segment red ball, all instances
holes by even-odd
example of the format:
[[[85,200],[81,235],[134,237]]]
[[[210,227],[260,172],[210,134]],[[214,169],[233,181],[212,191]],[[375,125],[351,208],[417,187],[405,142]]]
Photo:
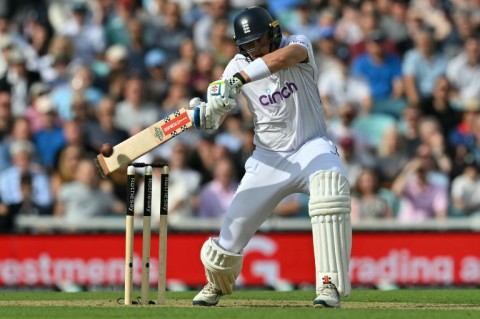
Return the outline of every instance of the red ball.
[[[113,148],[110,144],[106,143],[104,145],[103,143],[101,150],[101,154],[105,157],[110,157],[113,153]]]

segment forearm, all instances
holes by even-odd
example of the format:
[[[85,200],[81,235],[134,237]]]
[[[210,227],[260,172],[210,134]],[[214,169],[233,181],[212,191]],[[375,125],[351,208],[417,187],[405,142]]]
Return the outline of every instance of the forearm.
[[[257,59],[251,63],[243,70],[239,72],[245,81],[245,83],[249,83],[265,77],[282,69],[294,66],[298,63],[308,60],[308,54],[306,48],[300,45],[289,45],[289,46],[279,49],[262,57]]]

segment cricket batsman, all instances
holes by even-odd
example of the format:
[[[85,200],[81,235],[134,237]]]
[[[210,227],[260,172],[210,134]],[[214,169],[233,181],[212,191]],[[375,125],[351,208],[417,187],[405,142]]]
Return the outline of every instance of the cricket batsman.
[[[218,237],[207,239],[200,252],[201,260],[205,268],[207,284],[193,299],[193,306],[215,306],[222,296],[233,293],[235,281],[241,272],[243,260],[243,249],[282,199],[291,193],[304,193],[309,195],[309,212],[312,227],[316,275],[316,296],[313,302],[314,307],[341,307],[340,296],[348,296],[351,291],[349,264],[352,241],[350,217],[351,204],[350,190],[345,171],[335,145],[327,137],[327,129],[317,86],[318,74],[311,43],[304,35],[282,36],[280,26],[265,9],[258,7],[249,7],[240,12],[234,20],[234,39],[240,52],[228,63],[221,80],[209,84],[207,104],[194,97],[190,103],[194,110],[194,126],[198,128],[217,129],[225,115],[236,106],[235,96],[239,92],[245,96],[254,121],[256,149],[245,164],[246,172],[225,217]]]

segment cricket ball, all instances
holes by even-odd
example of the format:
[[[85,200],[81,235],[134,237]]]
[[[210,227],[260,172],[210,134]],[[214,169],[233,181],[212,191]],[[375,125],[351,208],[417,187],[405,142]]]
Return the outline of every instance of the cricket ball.
[[[113,149],[112,145],[106,143],[102,145],[101,150],[101,154],[105,157],[110,157],[113,153]]]

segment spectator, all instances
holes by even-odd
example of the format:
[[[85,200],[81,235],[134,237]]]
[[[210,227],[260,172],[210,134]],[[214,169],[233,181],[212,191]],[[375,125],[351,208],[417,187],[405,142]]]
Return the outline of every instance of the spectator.
[[[47,96],[50,92],[50,87],[43,82],[35,82],[31,87],[29,93],[30,102],[26,112],[26,116],[30,123],[31,130],[34,134],[43,128],[42,114],[39,112],[37,103],[42,101],[42,96]]]
[[[363,33],[362,29],[360,25],[360,21],[363,16],[361,16],[359,11],[358,2],[348,1],[342,8],[342,13],[336,25],[335,32],[335,36],[338,41],[347,45],[348,46],[358,42],[362,41],[363,37]]]
[[[129,0],[119,0],[112,3],[113,8],[104,8],[109,10],[107,15],[104,16],[104,28],[106,42],[108,46],[117,44],[124,46],[128,45],[131,40],[129,30],[129,22],[135,17],[136,9],[135,5],[135,1]]]
[[[350,54],[353,60],[370,51],[369,48],[369,44],[372,40],[379,41],[380,36],[376,34],[381,34],[382,50],[389,55],[399,56],[394,42],[388,39],[385,34],[380,28],[379,23],[379,15],[374,7],[368,9],[368,4],[373,2],[371,1],[363,1],[359,21],[359,25],[361,29],[361,38],[357,41],[350,44],[349,45]]]
[[[64,24],[57,31],[60,35],[64,35],[68,37],[72,40],[74,47],[74,58],[77,63],[86,64],[88,65],[94,62],[97,57],[105,50],[106,44],[104,29],[89,18],[89,9],[86,3],[82,1],[76,1],[71,4],[71,19],[66,20]]]
[[[51,174],[51,186],[53,199],[56,201],[58,196],[58,193],[62,185],[74,181],[75,176],[78,165],[80,161],[84,156],[84,150],[81,146],[74,144],[68,144],[59,151],[58,158],[55,164],[54,170]]]
[[[192,38],[191,37],[187,37],[182,41],[179,54],[179,61],[190,67],[193,67],[198,54],[198,50],[195,46],[195,44]],[[174,62],[175,64],[178,62]],[[217,23],[220,24],[220,22]]]
[[[476,165],[480,166],[480,117],[478,114],[477,116],[474,120],[472,130],[473,140],[472,138],[472,143],[467,145],[469,154],[467,155],[470,159],[468,160],[472,160],[474,161]]]
[[[354,190],[352,199],[351,224],[362,222],[366,222],[374,220],[384,220],[393,218],[393,213],[392,208],[389,204],[380,194],[380,185],[376,174],[373,170],[367,169],[363,169],[360,173],[356,182],[354,185]]]
[[[167,57],[164,51],[157,49],[152,49],[146,53],[144,62],[147,74],[148,74],[145,82],[146,90],[146,98],[151,101],[161,101],[165,98],[167,91],[168,86],[167,79]]]
[[[215,139],[215,143],[219,145],[223,145],[227,147],[231,153],[235,153],[239,151],[242,146],[244,137],[243,132],[243,122],[242,118],[240,114],[234,114],[230,113],[225,119],[223,123],[223,130],[217,133]]]
[[[142,78],[138,76],[130,76],[127,80],[124,87],[124,99],[116,104],[115,125],[119,128],[126,131],[131,135],[133,135],[159,120],[160,116],[158,109],[155,105],[145,99],[145,91],[144,82]]]
[[[379,28],[387,34],[388,39],[394,42],[398,50],[400,55],[403,55],[406,51],[412,47],[412,43],[407,21],[409,0],[387,0],[389,1],[384,1],[388,7],[388,12],[382,15],[379,22]]]
[[[41,167],[33,161],[35,153],[35,147],[30,141],[14,141],[10,147],[10,154],[13,165],[0,172],[0,197],[5,205],[20,203],[24,200],[21,190],[20,184],[22,174],[30,174],[32,177],[33,193],[32,200],[39,205],[50,208],[53,203],[50,185],[50,180],[48,176]]]
[[[20,183],[20,191],[23,199],[20,202],[8,205],[3,205],[0,208],[0,233],[3,232],[12,233],[15,229],[15,220],[18,215],[28,215],[32,216],[47,215],[51,214],[51,207],[39,205],[35,201],[33,194],[32,176],[28,173],[21,174]]]
[[[89,122],[85,130],[87,142],[93,149],[99,152],[103,144],[108,143],[111,145],[116,145],[125,140],[129,137],[127,132],[117,127],[114,121],[116,112],[115,103],[110,97],[104,97],[100,102],[96,110],[94,119]]]
[[[214,65],[214,55],[209,52],[203,52],[198,55],[196,59],[194,68],[192,72],[191,82],[193,90],[192,95],[195,96],[203,96],[207,92],[208,86],[213,80],[212,73]]]
[[[97,105],[103,96],[104,94],[94,84],[94,76],[90,68],[86,65],[81,65],[74,68],[72,77],[69,83],[57,87],[53,89],[50,95],[57,109],[57,111],[62,121],[70,121],[75,117],[71,106],[76,96],[80,95],[92,105]]]
[[[480,77],[480,41],[477,36],[470,36],[465,41],[463,50],[457,55],[449,61],[447,68],[447,76],[453,87],[453,95],[460,105],[463,100],[465,102],[474,99],[480,99],[480,84],[478,80]]]
[[[11,95],[9,89],[6,90],[0,86],[0,172],[2,171],[10,165],[9,148],[8,149],[7,139],[10,134],[14,119],[11,112]]]
[[[447,188],[438,186],[430,181],[429,176],[433,172],[433,157],[428,147],[421,145],[418,149],[417,154],[404,168],[393,183],[392,190],[395,195],[400,198],[399,220],[403,222],[419,222],[431,219],[443,219],[447,217],[448,205],[448,192]]]
[[[455,147],[463,145],[468,146],[473,144],[473,128],[475,120],[480,114],[480,101],[470,101],[469,103],[465,103],[459,111],[461,112],[461,118],[460,122],[456,125],[454,129],[449,132],[448,141],[450,143]]]
[[[342,159],[347,175],[348,181],[351,186],[356,184],[363,166],[358,159],[360,158],[355,150],[355,142],[354,137],[346,136],[341,139],[337,145],[339,145],[339,153]]]
[[[350,73],[349,58],[348,48],[343,47],[337,50],[337,56],[340,63],[339,70],[326,71],[320,78],[319,83],[319,89],[324,108],[326,120],[339,116],[339,106],[345,104],[350,104],[355,108],[356,112],[359,116],[367,115],[371,112],[372,100],[368,84],[361,78],[354,76]]]
[[[37,104],[37,109],[41,115],[42,123],[42,128],[38,132],[34,134],[33,139],[38,155],[40,162],[47,170],[51,170],[53,168],[58,151],[65,145],[66,141],[62,126],[58,123],[56,115],[57,115],[53,101],[47,96],[45,96],[40,98]]]
[[[171,157],[168,163],[170,171],[169,178],[169,182],[168,221],[171,226],[181,226],[183,221],[187,218],[192,217],[194,214],[193,206],[194,208],[195,198],[198,194],[200,187],[201,176],[198,172],[191,169],[186,166],[186,161],[190,151],[187,144],[178,141],[173,147]],[[143,207],[144,184],[142,183],[139,187],[136,197],[135,205],[137,214],[143,211]],[[161,185],[160,181],[161,173],[160,169],[154,169],[153,176],[153,193],[158,192]],[[158,212],[160,209],[160,197],[155,195],[152,199],[152,212]],[[159,219],[159,215],[156,213],[152,220],[155,225],[158,225]]]
[[[439,171],[445,175],[442,179],[444,179],[444,183],[448,184],[447,177],[450,173],[452,169],[452,162],[449,156],[453,151],[449,148],[442,132],[439,122],[435,118],[431,117],[422,117],[419,124],[419,131],[420,139],[421,143],[427,146],[431,150],[432,154],[436,167]]]
[[[329,129],[329,134],[332,140],[336,145],[341,144],[343,139],[346,138],[347,145],[350,146],[349,138],[353,140],[354,151],[356,160],[360,160],[361,165],[366,166],[370,166],[374,160],[372,156],[376,151],[376,147],[373,142],[370,141],[364,132],[354,128],[352,124],[356,117],[357,111],[352,105],[347,103],[339,106],[339,121],[332,122]]]
[[[403,111],[402,116],[400,120],[399,127],[399,131],[405,143],[405,148],[406,156],[411,159],[415,156],[416,150],[420,144],[419,124],[422,114],[419,108],[413,106],[407,105]]]
[[[473,12],[468,9],[464,8],[455,8],[451,14],[451,18],[453,25],[450,35],[444,40],[443,47],[445,52],[448,57],[453,57],[461,53],[462,49],[464,48],[468,38],[475,37],[477,26],[474,20],[474,16]]]
[[[375,167],[378,173],[379,185],[386,188],[390,188],[392,183],[410,159],[405,152],[404,145],[404,141],[402,137],[399,133],[396,127],[390,127],[385,132],[380,145],[378,149]]]
[[[70,79],[70,75],[68,69],[71,61],[74,56],[74,51],[73,42],[66,36],[55,35],[51,40],[48,54],[43,57],[41,61],[42,67],[39,71],[43,81],[50,85],[52,89],[68,83]]]
[[[158,47],[164,50],[170,60],[177,60],[179,54],[181,45],[184,40],[192,36],[192,31],[184,25],[181,19],[181,10],[179,4],[175,2],[167,2],[165,5],[165,17],[164,22],[155,32],[154,44]]]
[[[243,177],[245,173],[245,164],[248,159],[252,154],[255,149],[255,144],[253,143],[254,137],[254,132],[253,125],[249,122],[244,122],[242,125],[242,144],[239,150],[232,154],[239,177]]]
[[[479,169],[477,165],[472,163],[465,166],[462,174],[453,179],[451,191],[452,207],[454,210],[454,216],[460,216],[464,217],[469,216],[473,216],[480,213],[480,182]]]
[[[332,71],[337,71],[341,72],[341,68],[340,64],[336,55],[336,49],[338,44],[335,39],[334,29],[324,29],[320,35],[316,43],[317,52],[315,52],[315,62],[317,67],[319,71],[319,79],[326,73]]]
[[[404,92],[400,59],[393,55],[385,52],[384,43],[385,37],[381,31],[376,30],[371,32],[368,36],[366,47],[367,47],[367,52],[354,59],[352,63],[352,73],[353,75],[365,78],[369,85],[372,96],[374,100],[392,98],[396,99],[402,97]]]
[[[77,223],[90,223],[92,217],[105,216],[110,216],[113,214],[119,214],[125,212],[125,206],[122,201],[116,199],[113,194],[100,188],[99,182],[99,178],[96,167],[91,159],[81,159],[75,173],[75,180],[64,184],[60,187],[54,213],[58,217],[63,217],[66,223],[70,225],[74,230]]]
[[[220,20],[215,22],[214,27],[211,34],[211,38],[212,48],[211,50],[214,56],[214,62],[217,64],[227,65],[230,60],[237,54],[238,50],[234,42],[230,36],[226,34],[226,29],[227,31],[230,23],[226,20]]]
[[[433,30],[434,38],[438,41],[442,41],[446,39],[451,32],[452,27],[444,10],[436,1],[422,0],[417,0],[412,2],[409,9],[415,17],[420,18],[420,28],[428,28]],[[415,34],[415,30],[411,30],[411,34]]]
[[[277,205],[273,212],[273,216],[285,218],[310,218],[308,207],[309,196],[305,194],[296,193],[287,196]]]
[[[445,76],[439,76],[436,81],[432,97],[426,98],[421,101],[420,107],[424,116],[430,116],[435,118],[439,122],[443,134],[447,140],[448,135],[460,121],[460,113],[454,109],[450,100],[450,83]]]
[[[146,53],[152,48],[152,45],[146,42],[145,29],[145,23],[138,18],[134,18],[129,20],[128,27],[130,38],[130,40],[126,47],[128,52],[127,57],[127,64],[128,69],[137,72],[143,76],[147,76],[147,71],[144,62]]]
[[[11,103],[12,111],[14,116],[25,115],[29,104],[29,90],[33,83],[40,81],[40,74],[37,72],[28,70],[26,65],[27,61],[23,53],[18,49],[11,49],[8,56],[8,62],[9,66],[5,75],[0,81],[6,84],[0,84],[0,85],[9,86],[11,90]]]
[[[200,218],[220,218],[225,215],[234,195],[238,185],[234,170],[234,167],[232,161],[228,159],[220,159],[216,165],[213,174],[213,180],[209,182],[201,188],[196,216]]]
[[[204,16],[194,25],[193,30],[193,37],[196,48],[200,51],[208,51],[212,47],[211,38],[211,34],[215,21],[228,19],[228,15],[229,9],[228,0],[210,0],[205,2],[204,7],[206,11]],[[226,34],[232,34],[227,27],[225,30]]]
[[[410,104],[416,106],[420,104],[421,99],[430,98],[433,92],[436,80],[446,72],[447,61],[443,54],[436,50],[433,36],[430,31],[423,30],[414,35],[415,47],[406,52],[403,62],[403,75],[405,83],[405,90],[407,99]]]

